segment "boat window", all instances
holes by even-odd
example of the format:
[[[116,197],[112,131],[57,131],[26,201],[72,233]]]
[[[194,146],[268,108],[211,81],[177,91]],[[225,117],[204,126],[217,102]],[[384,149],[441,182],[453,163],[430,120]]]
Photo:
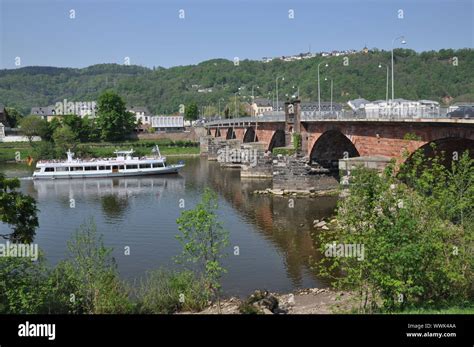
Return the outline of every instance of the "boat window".
[[[126,168],[129,169],[137,169],[138,167],[138,165],[126,165]]]
[[[69,168],[67,167],[56,167],[56,172],[62,172],[69,171]]]
[[[151,168],[151,164],[140,164],[140,168],[143,169]]]
[[[71,171],[82,171],[85,169],[82,167],[71,167]]]
[[[124,170],[125,168],[125,166],[124,165],[120,165],[119,168],[120,170]]]
[[[45,170],[45,172],[54,172],[54,167],[46,167]]]
[[[163,163],[154,163],[153,166],[155,168],[164,167]]]
[[[87,171],[95,171],[97,170],[97,166],[86,166],[85,169]]]
[[[107,170],[111,170],[111,166],[106,166],[105,169]]]
[[[99,170],[106,170],[105,166],[99,166]]]

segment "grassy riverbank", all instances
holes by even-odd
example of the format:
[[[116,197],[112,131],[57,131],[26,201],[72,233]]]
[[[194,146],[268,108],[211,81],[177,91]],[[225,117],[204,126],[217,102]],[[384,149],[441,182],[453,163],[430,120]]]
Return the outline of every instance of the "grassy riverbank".
[[[199,155],[199,149],[198,143],[189,141],[153,140],[134,140],[114,143],[110,142],[90,143],[80,143],[75,150],[78,155],[92,157],[109,157],[114,156],[113,152],[116,150],[128,150],[132,147],[135,151],[136,155],[143,155],[150,154],[152,149],[155,145],[159,146],[162,155],[173,156],[180,156]],[[20,142],[16,143],[0,143],[0,162],[15,161],[16,154],[20,152],[20,159],[25,160],[29,155],[35,159],[50,158],[58,157],[60,154],[63,158],[65,153],[59,153],[59,151],[51,146],[46,142],[35,143],[31,145],[27,142]]]

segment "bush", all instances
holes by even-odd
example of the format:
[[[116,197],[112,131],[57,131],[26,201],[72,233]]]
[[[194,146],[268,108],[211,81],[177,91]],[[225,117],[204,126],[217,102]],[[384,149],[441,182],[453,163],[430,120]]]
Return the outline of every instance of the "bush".
[[[279,148],[273,148],[272,153],[273,155],[277,155],[279,154],[288,156],[293,155],[297,152],[296,151],[294,148],[281,147],[277,147]]]
[[[39,142],[33,143],[33,156],[35,160],[39,160],[54,159],[56,156],[56,150],[53,143],[51,142],[45,141],[41,141]]]
[[[49,273],[42,257],[40,257],[38,261],[34,262],[28,258],[16,258],[0,257],[0,314],[25,314],[48,313],[53,299],[50,289],[47,284]]]
[[[176,272],[161,270],[157,270],[148,273],[146,279],[142,281],[137,294],[141,313],[162,314],[167,314],[182,311],[200,311],[207,305],[209,297],[203,280],[199,279],[193,272],[189,271]]]
[[[336,288],[356,290],[361,312],[402,310],[407,308],[449,305],[455,303],[463,304],[472,299],[472,283],[474,263],[472,254],[473,236],[472,230],[466,230],[465,226],[453,223],[448,219],[443,219],[444,215],[430,197],[422,194],[397,180],[389,167],[383,175],[367,169],[354,170],[349,191],[349,196],[339,203],[337,211],[337,229],[320,234],[320,250],[326,255],[317,266],[321,275],[331,278]],[[326,253],[333,242],[337,245],[363,245],[365,250],[362,260],[342,253],[336,256]],[[472,170],[452,169],[468,175],[472,175]],[[474,205],[471,199],[470,206]]]
[[[59,263],[52,276],[51,282],[55,295],[58,299],[58,307],[66,308],[71,313],[87,313],[92,314],[115,313],[129,313],[133,311],[133,305],[129,299],[129,291],[119,278],[115,261],[111,256],[112,249],[104,247],[101,237],[97,236],[94,223],[92,221],[81,226],[76,232],[72,241],[68,243],[69,258]]]

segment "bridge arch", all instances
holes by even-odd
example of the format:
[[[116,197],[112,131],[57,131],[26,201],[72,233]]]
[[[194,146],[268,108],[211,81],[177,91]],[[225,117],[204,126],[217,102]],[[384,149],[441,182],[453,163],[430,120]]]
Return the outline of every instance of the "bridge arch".
[[[280,147],[285,147],[286,143],[284,130],[280,129],[279,129],[274,132],[274,133],[269,144],[268,150],[272,152],[273,148]]]
[[[226,138],[226,140],[232,139],[236,139],[236,135],[234,130],[233,127],[229,127],[227,131]]]
[[[258,138],[256,135],[255,129],[253,127],[249,127],[246,131],[243,139],[243,143],[256,142],[258,142]]]
[[[420,151],[428,158],[433,158],[437,156],[441,156],[443,153],[444,161],[441,163],[450,169],[453,159],[460,158],[465,151],[469,151],[470,157],[474,159],[474,140],[466,138],[460,137],[447,137],[431,141],[421,146],[415,151],[411,153],[409,157],[405,161],[406,164],[410,164],[416,151]]]
[[[341,132],[337,130],[328,130],[321,135],[313,145],[310,155],[310,160],[311,164],[317,164],[328,169],[338,169],[338,163],[339,159],[361,156],[353,143]]]

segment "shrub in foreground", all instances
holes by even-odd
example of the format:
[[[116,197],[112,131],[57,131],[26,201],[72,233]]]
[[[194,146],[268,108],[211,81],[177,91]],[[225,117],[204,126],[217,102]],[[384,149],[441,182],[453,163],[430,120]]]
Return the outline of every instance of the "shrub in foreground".
[[[204,281],[200,279],[191,271],[176,271],[156,270],[148,273],[145,279],[141,281],[140,285],[137,291],[137,298],[140,306],[139,313],[156,314],[168,314],[183,311],[190,311],[194,312],[203,310],[208,303],[209,297]]]

